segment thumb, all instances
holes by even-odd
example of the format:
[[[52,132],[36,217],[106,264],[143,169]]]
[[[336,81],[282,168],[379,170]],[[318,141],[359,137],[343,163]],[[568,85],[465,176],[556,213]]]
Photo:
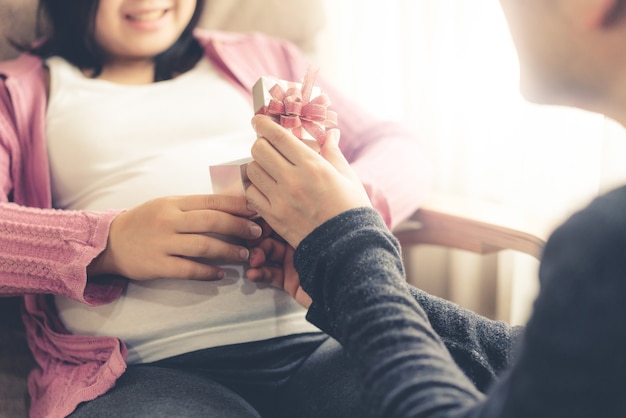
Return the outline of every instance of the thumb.
[[[344,174],[351,173],[351,169],[349,164],[345,158],[339,147],[340,133],[339,129],[332,129],[327,132],[326,139],[320,150],[320,155],[332,165],[340,172]]]

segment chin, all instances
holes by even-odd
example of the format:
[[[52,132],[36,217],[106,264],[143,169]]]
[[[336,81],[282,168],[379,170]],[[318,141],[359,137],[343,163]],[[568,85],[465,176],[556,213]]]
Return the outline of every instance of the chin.
[[[553,83],[547,82],[543,83],[539,83],[536,78],[532,78],[520,77],[519,90],[523,98],[527,101],[535,104],[548,105],[562,105],[567,101],[559,88],[557,83]]]
[[[536,86],[537,85],[526,83],[520,80],[519,89],[521,95],[526,101],[537,104],[549,104],[548,96],[546,92]]]
[[[542,105],[559,106],[571,107],[596,112],[600,112],[597,108],[597,104],[602,102],[602,96],[590,89],[585,89],[580,85],[572,83],[566,83],[562,79],[549,82],[538,83],[536,81],[520,79],[519,91],[524,99],[530,103]]]

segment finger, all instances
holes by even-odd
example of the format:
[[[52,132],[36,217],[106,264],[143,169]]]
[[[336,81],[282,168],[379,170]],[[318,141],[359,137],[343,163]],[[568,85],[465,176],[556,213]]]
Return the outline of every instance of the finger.
[[[248,164],[246,169],[246,173],[252,185],[256,186],[262,193],[266,195],[276,189],[277,183],[276,178],[266,171],[264,167],[261,162],[255,160]],[[287,171],[286,166],[283,170]]]
[[[262,266],[266,261],[266,253],[261,248],[257,247],[250,249],[249,264],[252,269]]]
[[[246,247],[229,243],[215,237],[199,234],[179,234],[169,241],[169,245],[167,251],[169,255],[216,260],[223,262],[229,261],[234,262],[239,262],[248,260],[250,251]]]
[[[257,167],[261,167],[264,171],[274,182],[289,169],[294,165],[283,155],[265,138],[261,137],[255,141],[251,149],[251,154]],[[250,163],[247,168],[249,177]]]
[[[312,303],[312,299],[304,290],[301,286],[299,278],[293,262],[293,257],[295,250],[292,246],[286,246],[286,254],[284,258],[284,286],[286,291],[302,306],[308,309]],[[287,277],[288,275],[292,275],[290,280]]]
[[[254,267],[258,266],[261,263],[275,263],[282,264],[287,251],[288,245],[285,243],[274,238],[267,238],[260,242],[255,247],[250,249],[250,265]],[[257,255],[257,253],[261,253],[262,255]]]
[[[261,242],[265,239],[275,234],[275,233],[269,224],[262,218],[256,218],[254,221],[261,227],[262,231],[261,235],[259,237],[252,240],[248,240],[247,244],[248,248],[256,247]]]
[[[300,288],[300,281],[297,273],[293,264],[293,256],[294,252],[293,248],[289,246],[285,246],[285,250],[286,256],[283,257],[284,263],[283,267],[284,275],[290,277],[290,279],[284,278],[284,289],[294,298]]]
[[[275,263],[283,263],[285,256],[287,251],[288,245],[283,242],[277,240],[273,238],[268,238],[261,243],[260,247],[266,254],[267,261]]]
[[[312,302],[313,302],[311,297],[300,287],[299,287],[296,293],[293,297],[300,305],[307,309],[311,306]]]
[[[211,195],[192,195],[176,197],[179,209],[183,211],[204,210],[215,210],[241,216],[251,216],[255,214],[247,207],[245,198],[239,196]]]
[[[245,239],[255,239],[261,236],[262,232],[262,228],[254,221],[227,213],[215,210],[195,210],[185,212],[176,225],[176,231],[179,233],[201,233],[208,232]]]
[[[164,278],[183,280],[213,281],[222,279],[224,276],[224,272],[221,268],[194,260],[184,258],[175,256],[173,256],[168,259],[167,265],[162,270]]]
[[[247,279],[257,283],[264,283],[283,290],[283,277],[284,277],[282,268],[273,266],[264,265],[258,268],[250,269],[246,270],[246,275]]]
[[[327,132],[325,144],[320,149],[320,155],[341,173],[346,176],[352,177],[354,176],[354,172],[349,163],[345,158],[339,147],[340,133],[339,129],[332,129]]]
[[[265,195],[256,185],[253,184],[247,188],[245,192],[245,196],[247,200],[250,207],[255,211],[260,214],[267,213],[270,209],[271,205],[269,200]]]
[[[273,121],[272,119],[265,116],[258,115],[253,118],[252,124],[258,135],[264,138],[281,154],[289,161],[294,164],[304,155],[317,154],[289,131]]]
[[[275,234],[274,230],[272,228],[266,220],[262,218],[258,218],[256,221],[261,227],[263,231],[263,232],[262,236],[267,237],[268,237]]]

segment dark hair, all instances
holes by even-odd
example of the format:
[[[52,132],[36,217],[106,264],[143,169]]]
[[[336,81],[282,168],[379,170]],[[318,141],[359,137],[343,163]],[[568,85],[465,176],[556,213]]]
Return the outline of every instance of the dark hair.
[[[29,47],[22,49],[44,58],[52,56],[60,56],[79,68],[93,70],[93,77],[97,77],[102,71],[105,59],[105,53],[95,40],[95,21],[98,8],[99,0],[39,0],[39,6],[37,22],[38,35],[47,34],[41,42]],[[204,51],[193,35],[193,31],[198,23],[204,7],[205,0],[197,0],[195,11],[189,23],[177,41],[165,51],[154,57],[155,67],[155,82],[173,78],[177,74],[184,73],[193,67],[201,58]]]

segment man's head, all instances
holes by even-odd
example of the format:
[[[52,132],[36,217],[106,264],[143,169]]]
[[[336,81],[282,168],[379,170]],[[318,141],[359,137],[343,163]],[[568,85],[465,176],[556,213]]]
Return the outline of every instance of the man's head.
[[[512,37],[517,49],[520,63],[520,90],[528,100],[539,103],[576,106],[612,115],[609,107],[615,107],[619,95],[626,95],[626,69],[626,0],[500,0],[511,31]]]

